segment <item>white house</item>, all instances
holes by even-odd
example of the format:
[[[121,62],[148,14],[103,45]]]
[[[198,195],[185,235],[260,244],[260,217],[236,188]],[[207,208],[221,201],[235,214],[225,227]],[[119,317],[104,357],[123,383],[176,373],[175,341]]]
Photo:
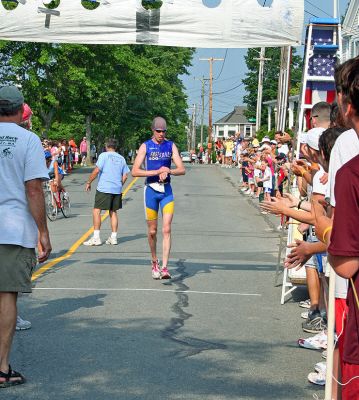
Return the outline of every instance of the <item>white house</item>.
[[[249,122],[247,118],[244,114],[246,107],[244,106],[235,106],[233,111],[213,124],[214,132],[213,131],[214,140],[217,140],[219,138],[227,138],[234,135],[239,132],[243,136],[247,136],[252,137],[255,131],[255,122]]]
[[[359,55],[359,0],[351,0],[348,7],[342,26],[342,36],[343,54],[342,61],[345,61],[351,58],[355,57]]]

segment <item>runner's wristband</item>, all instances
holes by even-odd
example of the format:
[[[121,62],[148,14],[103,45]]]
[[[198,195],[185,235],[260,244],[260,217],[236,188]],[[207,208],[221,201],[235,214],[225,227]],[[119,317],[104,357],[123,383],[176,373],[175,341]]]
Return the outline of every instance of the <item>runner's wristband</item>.
[[[323,237],[322,239],[323,243],[327,244],[326,237],[326,236],[328,233],[329,232],[332,230],[332,226],[328,226],[324,231],[323,233]]]

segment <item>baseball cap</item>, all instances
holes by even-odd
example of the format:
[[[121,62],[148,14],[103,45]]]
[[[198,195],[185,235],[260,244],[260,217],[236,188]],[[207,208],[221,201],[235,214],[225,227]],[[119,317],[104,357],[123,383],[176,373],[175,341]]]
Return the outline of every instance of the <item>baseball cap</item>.
[[[9,108],[9,109],[17,107],[23,104],[24,102],[24,98],[22,94],[18,88],[16,86],[12,85],[13,86],[4,86],[0,87],[0,107],[5,108]]]
[[[152,122],[151,128],[154,130],[160,130],[165,131],[167,130],[167,126],[166,121],[164,118],[160,117],[155,117]]]
[[[286,160],[286,155],[283,153],[279,153],[276,157],[277,160]]]
[[[24,102],[23,108],[22,121],[27,121],[31,118],[32,114],[33,114],[31,109],[29,105],[25,103]]]
[[[271,141],[271,139],[267,136],[263,137],[263,138],[261,142],[262,144],[267,142],[268,143],[272,142]]]
[[[317,151],[319,151],[319,139],[322,133],[324,132],[325,128],[319,127],[318,127],[310,129],[306,134],[303,135],[303,139],[302,143],[306,143],[308,146]]]
[[[276,140],[271,140],[270,143],[276,145],[278,144]]]

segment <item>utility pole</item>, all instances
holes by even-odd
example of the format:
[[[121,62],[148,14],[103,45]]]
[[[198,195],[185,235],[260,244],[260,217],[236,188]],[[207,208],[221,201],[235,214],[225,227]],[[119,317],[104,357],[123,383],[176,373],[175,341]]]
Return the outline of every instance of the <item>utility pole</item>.
[[[208,143],[212,143],[212,120],[213,100],[213,62],[216,61],[224,61],[224,59],[222,58],[216,58],[210,57],[212,58],[203,59],[205,58],[200,58],[200,61],[208,61],[210,69],[209,74],[209,116],[208,135]]]
[[[201,78],[193,78],[200,81],[201,81],[202,86],[201,95],[201,129],[200,140],[201,146],[203,146],[203,142],[204,138],[203,139],[204,121],[204,111],[205,107],[204,103],[205,93],[205,81],[209,79],[205,79],[204,76]]]
[[[191,146],[191,150],[197,150],[195,149],[196,143],[196,104],[193,104],[192,122],[192,135]]]
[[[266,48],[262,47],[260,53],[260,57],[254,59],[260,61],[259,68],[258,82],[257,101],[256,122],[256,131],[260,130],[261,124],[262,101],[263,90],[263,86],[264,66],[264,62],[271,59],[265,57],[265,49]]]

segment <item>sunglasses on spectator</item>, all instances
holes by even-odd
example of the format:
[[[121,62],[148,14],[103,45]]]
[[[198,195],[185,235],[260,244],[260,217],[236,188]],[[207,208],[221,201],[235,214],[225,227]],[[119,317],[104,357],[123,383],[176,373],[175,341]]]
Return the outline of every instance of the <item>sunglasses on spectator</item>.
[[[317,118],[320,116],[316,115],[314,115],[310,117],[310,120],[314,119],[312,118]]]
[[[154,130],[158,133],[163,133],[161,132],[165,133],[168,131],[166,130],[156,129]]]

